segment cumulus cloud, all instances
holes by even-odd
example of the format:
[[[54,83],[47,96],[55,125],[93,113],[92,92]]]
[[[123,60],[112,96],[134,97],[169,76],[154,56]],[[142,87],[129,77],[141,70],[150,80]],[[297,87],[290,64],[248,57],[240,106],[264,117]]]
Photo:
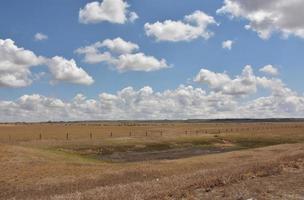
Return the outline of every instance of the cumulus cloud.
[[[158,59],[152,56],[148,56],[141,52],[138,52],[139,48],[137,44],[130,42],[125,41],[119,37],[115,39],[107,39],[101,42],[97,42],[91,45],[84,47],[79,48],[74,52],[84,56],[84,62],[88,63],[93,64],[104,62],[114,67],[117,71],[121,72],[130,71],[146,71],[144,72],[154,71],[169,67],[165,59]],[[102,51],[104,47],[107,51]]]
[[[201,69],[199,73],[198,73],[194,79],[195,82],[206,83],[213,89],[221,88],[226,84],[231,81],[230,76],[225,73],[218,73],[210,71],[206,69]]]
[[[4,40],[0,39],[0,87],[25,87],[31,85],[34,80],[38,80],[42,77],[44,73],[34,74],[32,73],[31,68],[41,65],[47,65],[53,77],[56,82],[63,81],[88,85],[88,84],[92,83],[92,79],[82,68],[78,68],[74,60],[69,61],[61,57],[55,57],[51,59],[42,56],[38,56],[33,52],[17,46],[13,40],[9,39]]]
[[[155,92],[151,87],[147,86],[137,90],[131,87],[125,88],[113,94],[105,93],[101,93],[97,99],[90,99],[82,94],[78,94],[71,101],[64,101],[60,99],[35,94],[31,95],[25,95],[13,101],[0,101],[0,112],[4,114],[0,116],[0,121],[33,121],[64,120],[94,120],[98,119],[102,120],[141,119],[167,119],[212,118],[247,118],[286,117],[303,117],[304,105],[304,97],[289,89],[283,86],[280,93],[275,93],[271,92],[268,96],[261,96],[251,100],[244,101],[244,99],[214,91],[208,92],[200,88],[195,88],[192,86],[186,86],[182,85],[175,89],[159,92]]]
[[[148,86],[138,89],[131,87],[127,87],[120,90],[115,93],[100,93],[98,97],[94,99],[90,99],[82,94],[78,94],[70,100],[66,101],[56,98],[43,96],[38,94],[24,95],[15,100],[5,101],[0,101],[0,112],[3,113],[0,117],[0,121],[28,121],[69,120],[94,120],[98,119],[102,120],[141,119],[178,119],[201,118],[256,118],[279,117],[303,117],[304,109],[304,96],[297,93],[286,86],[280,79],[255,76],[250,66],[245,66],[241,74],[232,79],[227,73],[217,73],[203,69],[196,78],[208,83],[209,90],[181,85],[175,89],[168,90],[157,92]],[[262,96],[256,91],[267,88],[269,92]],[[252,94],[252,98],[242,98],[243,96],[238,94]]]
[[[143,71],[147,72],[152,71],[156,71],[168,67],[166,60],[163,59],[159,60],[152,56],[148,56],[142,53],[136,53],[134,54],[125,54],[121,55],[116,59],[111,60],[110,62],[115,65],[117,70],[121,72],[132,70],[130,71]]]
[[[201,11],[196,11],[191,14],[184,17],[183,21],[179,20],[180,21],[167,20],[163,22],[158,21],[154,23],[150,24],[151,23],[146,23],[144,27],[147,36],[154,37],[158,41],[168,41],[172,42],[185,41],[190,41],[201,37],[205,39],[209,39],[213,34],[212,32],[208,30],[209,25],[217,24],[214,18]]]
[[[9,39],[4,40],[0,39],[0,87],[24,87],[30,85],[32,82],[32,74],[29,68],[43,64],[45,58],[35,55],[31,50],[25,50],[24,48],[20,48],[16,46],[14,40]]]
[[[277,76],[279,73],[278,69],[274,67],[271,65],[267,65],[265,66],[259,70],[259,71],[264,73],[268,75],[275,76]]]
[[[132,22],[132,23],[136,21],[139,17],[137,14],[138,13],[133,12],[130,12],[129,17],[130,22]]]
[[[231,77],[225,73],[217,73],[210,71],[206,69],[201,69],[201,70],[194,79],[195,82],[203,83],[207,83],[209,87],[217,92],[221,92],[225,94],[232,95],[247,95],[256,92],[257,81],[251,66],[248,65],[244,67],[244,68],[241,75],[237,76],[233,79],[229,78]]]
[[[101,47],[101,43],[99,42],[96,43],[85,47],[78,48],[75,52],[76,53],[80,55],[84,55],[84,57],[83,61],[90,64],[94,64],[102,62],[104,62],[108,61],[112,59],[112,56],[110,52],[100,52],[99,48]]]
[[[232,78],[226,73],[218,73],[205,69],[201,69],[200,71],[193,80],[198,83],[207,84],[211,90],[220,93],[227,95],[236,96],[247,96],[253,94],[257,92],[259,87],[260,88],[271,90],[274,95],[281,95],[287,93],[289,91],[281,80],[277,78],[268,78],[263,76],[261,77],[255,75],[251,66],[247,64],[243,69],[241,74],[236,76]],[[272,65],[268,65],[263,68],[268,69]]]
[[[77,66],[75,61],[73,59],[69,60],[66,59],[62,57],[56,56],[47,61],[47,64],[51,73],[52,74],[54,79],[53,78],[52,83],[56,83],[60,81],[63,81],[77,84],[90,85],[94,82],[92,77],[87,74],[82,68]]]
[[[304,1],[300,0],[293,0],[289,1],[283,0],[266,0],[268,1],[260,0],[225,0],[223,7],[218,10],[217,13],[222,14],[226,14],[233,18],[243,18],[249,21],[249,23],[246,28],[257,32],[260,37],[264,39],[268,39],[273,33],[278,32],[282,34],[285,37],[292,35],[302,38],[304,38],[304,26],[303,17]]]
[[[290,117],[292,118],[297,117],[301,118],[304,116],[301,114],[304,110],[304,96],[300,95],[293,91],[287,88],[285,88],[280,90],[280,93],[276,93],[269,96],[264,97],[260,97],[251,101],[247,103],[248,104],[239,110],[245,114],[243,115],[248,115],[250,111],[254,111],[255,116],[261,116],[265,118],[278,117]]]
[[[230,97],[226,98],[218,93],[218,95],[212,94],[207,95],[204,90],[190,86],[181,86],[174,90],[168,90],[161,92],[154,92],[151,87],[147,86],[137,90],[131,87],[124,88],[115,94],[101,93],[98,99],[88,99],[82,94],[78,94],[70,101],[65,102],[59,99],[46,97],[38,94],[30,95],[25,95],[14,101],[0,101],[0,111],[5,114],[0,116],[0,121],[30,121],[53,120],[66,120],[109,119],[178,119],[193,118],[214,116],[218,109],[223,112],[218,116],[223,116],[235,107],[235,103]],[[15,114],[18,109],[18,115]]]
[[[42,33],[37,33],[34,35],[34,39],[37,41],[47,40],[48,38],[48,36]]]
[[[79,21],[82,23],[86,24],[95,23],[99,23],[105,21],[112,23],[123,24],[127,22],[128,21],[134,22],[138,17],[138,16],[135,12],[131,12],[128,10],[129,6],[129,5],[126,1],[122,0],[104,0],[100,2],[96,1],[86,4],[84,8],[80,9],[79,14]]]
[[[121,54],[130,53],[139,49],[139,47],[138,45],[131,42],[124,41],[124,40],[119,37],[117,38],[112,40],[108,39],[104,40],[101,44],[96,46],[99,47],[106,47],[112,51],[113,52]]]
[[[231,50],[234,43],[234,41],[230,40],[225,40],[227,41],[223,41],[222,44],[222,48],[225,49]]]

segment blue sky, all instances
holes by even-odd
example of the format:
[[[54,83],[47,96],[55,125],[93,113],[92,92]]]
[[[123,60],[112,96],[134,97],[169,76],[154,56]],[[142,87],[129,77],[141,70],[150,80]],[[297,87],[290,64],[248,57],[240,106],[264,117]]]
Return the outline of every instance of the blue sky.
[[[297,23],[295,29],[290,30],[279,23],[270,25],[269,29],[273,28],[271,35],[266,38],[258,34],[260,24],[249,30],[243,28],[249,24],[259,23],[248,17],[250,13],[254,14],[263,9],[263,5],[259,5],[257,0],[252,1],[258,5],[253,8],[244,6],[239,0],[217,0],[213,1],[203,0],[143,0],[139,1],[131,0],[127,1],[129,7],[125,9],[125,15],[133,11],[139,16],[133,23],[128,19],[123,23],[114,23],[109,20],[100,20],[94,23],[82,23],[79,16],[80,10],[94,1],[82,0],[51,0],[47,1],[35,0],[22,1],[12,0],[3,0],[0,4],[0,40],[11,39],[18,48],[23,48],[32,52],[37,56],[41,56],[48,59],[59,56],[67,60],[74,59],[78,67],[82,68],[95,82],[91,84],[80,84],[55,77],[48,69],[48,65],[43,62],[30,68],[32,76],[44,72],[43,76],[29,84],[21,87],[11,87],[4,84],[0,88],[0,101],[18,102],[18,98],[27,95],[37,94],[44,97],[59,99],[64,102],[70,102],[77,94],[81,94],[88,99],[98,100],[100,93],[114,94],[127,87],[131,87],[136,91],[146,86],[153,88],[153,91],[162,93],[166,90],[174,91],[181,85],[202,89],[208,93],[213,92],[228,95],[219,88],[213,85],[205,74],[200,80],[193,80],[203,68],[211,72],[226,73],[233,80],[235,76],[240,75],[245,65],[250,65],[256,77],[263,77],[267,75],[259,70],[266,65],[270,65],[279,71],[279,75],[268,78],[280,80],[289,89],[295,92],[302,101],[302,95],[304,91],[302,76],[304,69],[302,65],[304,48],[302,35],[298,33],[303,30],[304,25]],[[124,40],[139,45],[139,51],[158,60],[165,59],[167,66],[159,70],[148,71],[128,69],[120,72],[108,62],[102,62],[91,64],[83,60],[85,55],[74,53],[77,49],[108,39],[112,40],[119,37]],[[196,11],[200,11],[214,19],[218,25],[209,24],[204,31],[214,32],[210,38],[199,37],[186,41],[169,41],[157,40],[155,36],[149,36],[144,28],[146,23],[153,24],[158,21],[162,23],[166,20],[186,22],[182,19],[186,16],[192,14]],[[264,89],[233,98],[237,98],[236,102],[243,105],[249,99],[253,100],[269,94],[272,95],[272,91],[266,93]],[[216,11],[221,8],[229,1],[242,6],[244,13],[240,16],[228,7],[221,13]],[[161,118],[166,115],[150,114],[130,117],[132,118]],[[289,19],[291,14],[283,9],[273,10],[264,10],[266,12],[281,13]],[[231,50],[222,48],[222,43],[228,40],[234,41]],[[34,35],[40,32],[48,37],[44,40],[35,40]],[[282,0],[272,0],[274,6]],[[53,119],[63,118],[54,114]],[[55,84],[50,83],[52,79],[57,79]],[[10,119],[2,118],[6,120],[15,119],[13,115]],[[282,37],[288,31],[288,37]],[[227,114],[218,116],[236,116]],[[286,116],[281,112],[279,116]],[[103,1],[98,1],[100,6]],[[298,5],[287,5],[291,7]],[[105,117],[110,115],[101,115]],[[298,4],[302,4],[299,0]]]

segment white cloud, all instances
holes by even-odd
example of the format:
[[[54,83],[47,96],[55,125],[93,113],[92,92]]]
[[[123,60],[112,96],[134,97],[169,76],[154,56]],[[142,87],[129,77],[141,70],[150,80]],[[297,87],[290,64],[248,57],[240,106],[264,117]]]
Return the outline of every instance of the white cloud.
[[[217,73],[210,71],[206,69],[201,69],[199,73],[198,73],[194,79],[195,82],[206,83],[213,89],[217,89],[221,88],[226,84],[230,82],[231,82],[230,76],[225,73]]]
[[[93,78],[86,73],[83,69],[77,66],[75,61],[73,59],[69,60],[66,59],[62,57],[56,56],[47,61],[47,64],[51,73],[53,76],[54,80],[52,80],[52,83],[56,83],[59,81],[63,81],[77,84],[90,85],[94,82]]]
[[[208,92],[200,88],[195,88],[192,86],[184,86],[182,85],[175,89],[159,92],[155,92],[151,87],[147,86],[137,90],[131,87],[127,87],[113,94],[105,93],[101,93],[97,99],[89,99],[82,94],[77,94],[71,101],[64,101],[60,99],[35,94],[22,96],[18,99],[13,101],[0,101],[0,112],[3,113],[0,117],[0,121],[37,121],[60,120],[89,120],[104,119],[108,120],[135,119],[167,119],[210,118],[255,118],[278,117],[303,117],[304,109],[304,97],[289,89],[282,85],[279,93],[272,90],[268,96],[261,96],[254,99],[245,100],[236,96],[228,95],[218,92],[212,91]]]
[[[119,37],[117,38],[112,40],[108,39],[104,40],[99,46],[96,47],[106,47],[111,50],[111,51],[115,53],[122,54],[131,53],[138,50],[139,48],[139,46],[138,45],[131,42],[124,41],[124,40]]]
[[[151,87],[147,86],[137,90],[131,87],[127,87],[114,93],[101,93],[97,99],[88,99],[84,94],[78,94],[68,102],[57,98],[43,96],[38,94],[28,95],[24,95],[15,100],[7,101],[0,101],[0,121],[33,121],[64,120],[89,120],[104,119],[108,120],[135,119],[178,119],[201,118],[256,118],[279,117],[304,117],[304,96],[299,94],[287,87],[280,79],[255,76],[250,66],[245,66],[241,74],[232,79],[227,73],[217,73],[207,70],[201,70],[197,77],[197,81],[202,81],[208,83],[209,90],[181,85],[175,89],[158,92],[154,91]],[[263,96],[257,92],[261,89],[267,89],[268,93],[263,92]],[[248,95],[252,94],[251,98],[242,98],[244,94]]]
[[[34,35],[34,39],[37,41],[47,40],[48,38],[48,36],[42,33],[37,33]]]
[[[237,97],[238,96],[247,96],[253,94],[257,92],[259,87],[260,88],[271,90],[273,95],[280,96],[285,96],[290,91],[284,84],[280,79],[274,78],[260,77],[255,75],[251,66],[247,64],[242,71],[241,75],[234,76],[236,78],[232,78],[226,73],[218,73],[210,71],[206,69],[201,69],[194,79],[194,82],[205,83],[209,86],[212,91],[220,93]]]
[[[134,22],[138,17],[138,16],[135,12],[131,12],[128,10],[129,6],[127,2],[123,0],[104,0],[101,2],[96,1],[86,4],[84,8],[80,9],[79,14],[79,21],[82,23],[86,24],[95,23],[99,23],[105,21],[112,23],[124,24],[125,23],[129,20],[129,21]]]
[[[231,50],[234,43],[234,41],[230,40],[225,40],[227,41],[223,41],[222,44],[222,48],[225,49]]]
[[[276,93],[276,92],[269,96],[264,97],[260,97],[249,102],[242,108],[239,110],[245,115],[249,115],[250,110],[254,115],[264,117],[264,118],[283,117],[298,118],[296,117],[302,118],[303,116],[302,114],[304,110],[304,96],[299,95],[293,91],[285,87],[280,89],[280,93]]]
[[[152,56],[146,56],[145,54],[141,53],[137,53],[133,54],[125,54],[121,55],[117,58],[110,61],[111,63],[115,65],[117,70],[121,72],[128,71],[143,71],[147,72],[152,71],[156,71],[168,67],[166,60],[163,59],[159,60]]]
[[[99,42],[96,43],[85,47],[77,48],[79,49],[75,50],[75,53],[82,55],[84,55],[84,59],[83,61],[87,63],[92,64],[108,61],[112,59],[112,56],[110,52],[105,52],[101,53],[99,50],[100,46],[101,48],[101,43]]]
[[[109,119],[173,119],[196,118],[200,117],[209,118],[215,115],[219,109],[222,113],[216,115],[223,116],[235,107],[235,102],[229,97],[225,97],[221,95],[210,94],[208,95],[201,89],[190,86],[181,86],[174,90],[167,90],[163,92],[154,92],[152,88],[147,86],[137,90],[131,87],[124,88],[115,94],[101,93],[98,99],[87,99],[84,95],[79,94],[70,101],[66,102],[59,99],[51,98],[35,94],[33,95],[25,95],[14,101],[0,101],[0,112],[4,114],[0,116],[0,121],[31,121],[54,120],[66,120]],[[18,116],[16,113],[18,109]]]
[[[167,20],[163,22],[156,22],[152,24],[146,23],[144,27],[147,36],[154,37],[158,41],[168,41],[172,42],[185,41],[190,41],[201,37],[205,39],[209,39],[213,34],[212,32],[208,30],[208,26],[213,24],[217,24],[214,18],[201,11],[196,11],[191,14],[186,16],[185,16],[183,21],[179,21]]]
[[[130,22],[132,22],[132,23],[136,21],[139,17],[137,14],[138,13],[133,12],[130,12],[129,17]]]
[[[127,42],[120,38],[118,38],[111,40],[107,39],[102,42],[97,42],[91,45],[77,49],[75,53],[82,55],[84,55],[84,62],[88,63],[93,64],[104,62],[108,63],[109,65],[114,67],[117,71],[121,72],[130,71],[146,71],[144,72],[154,71],[169,67],[165,59],[158,59],[152,56],[148,56],[141,52],[136,52],[139,50],[139,46],[131,42]],[[101,51],[102,47],[107,49],[110,51]]]
[[[35,55],[32,51],[17,47],[14,41],[10,39],[4,40],[0,39],[0,87],[24,87],[30,85],[32,82],[32,74],[30,70],[31,67],[38,66],[44,62],[44,58]]]
[[[85,56],[83,60],[87,63],[93,64],[103,62],[109,62],[114,59],[111,53],[109,52],[100,52],[101,47],[102,48],[106,48],[112,52],[112,53],[120,55],[123,54],[128,54],[133,52],[139,50],[139,46],[138,45],[131,42],[124,41],[124,40],[119,37],[118,38],[112,39],[107,39],[102,42],[97,42],[91,45],[85,47],[79,48],[75,50],[75,53],[80,54]]]
[[[233,18],[243,18],[249,21],[249,23],[246,28],[257,32],[260,37],[264,39],[268,39],[274,32],[279,32],[285,37],[292,35],[299,37],[304,38],[304,21],[302,20],[304,16],[303,12],[304,6],[304,1],[300,0],[292,0],[288,1],[284,0],[232,0],[225,0],[222,8],[217,11],[217,13],[222,14],[227,14]]]
[[[279,73],[278,69],[274,67],[271,65],[267,65],[265,66],[258,71],[260,71],[268,75],[275,76],[279,75]]]
[[[194,79],[195,82],[203,83],[207,83],[211,89],[212,89],[217,92],[222,92],[223,94],[232,95],[247,95],[256,92],[257,81],[252,69],[251,66],[247,65],[249,66],[245,66],[243,70],[241,75],[237,76],[236,77],[235,79],[231,79],[226,73],[217,73],[210,71],[206,69],[202,69],[197,75]]]
[[[50,71],[53,76],[55,82],[62,81],[87,85],[93,83],[92,79],[82,68],[78,68],[74,60],[69,61],[64,58],[56,56],[56,57],[50,59],[45,57],[35,55],[32,51],[16,46],[14,41],[10,39],[4,40],[0,39],[0,87],[14,87],[12,88],[25,87],[31,85],[33,81],[37,81],[42,78],[45,74],[45,72],[42,72],[35,74],[32,73],[31,68],[40,65],[47,65]]]

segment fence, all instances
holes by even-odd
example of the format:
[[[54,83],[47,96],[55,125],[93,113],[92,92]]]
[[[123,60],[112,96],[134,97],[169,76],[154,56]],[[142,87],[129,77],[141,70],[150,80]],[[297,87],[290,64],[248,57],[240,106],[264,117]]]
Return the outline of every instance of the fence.
[[[64,133],[59,134],[55,137],[50,134],[51,133],[46,134],[42,131],[36,134],[34,133],[29,136],[25,134],[20,137],[20,135],[9,134],[1,133],[0,136],[1,136],[0,141],[4,142],[7,141],[12,142],[16,141],[47,140],[66,140],[66,141],[79,139],[92,140],[107,138],[140,137],[164,137],[190,136],[200,136],[206,134],[212,134],[216,135],[220,134],[237,133],[248,133],[246,132],[252,133],[264,131],[278,130],[287,129],[299,129],[304,128],[304,125],[277,125],[273,126],[269,125],[261,125],[257,126],[228,128],[210,128],[172,131],[173,130],[155,130],[133,131],[113,132],[115,131],[102,132],[90,130],[80,136],[76,134],[73,134],[73,131],[67,131],[64,138]]]

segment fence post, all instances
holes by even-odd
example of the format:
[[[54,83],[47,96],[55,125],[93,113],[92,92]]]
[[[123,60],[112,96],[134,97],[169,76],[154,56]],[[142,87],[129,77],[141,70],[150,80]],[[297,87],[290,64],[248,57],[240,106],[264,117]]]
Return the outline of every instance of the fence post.
[[[90,138],[92,141],[92,132],[90,132]]]
[[[131,130],[129,133],[130,138],[132,135]]]
[[[66,140],[69,140],[69,133],[67,132],[66,136]]]
[[[39,136],[39,140],[42,140],[42,134],[40,132]]]
[[[111,138],[113,135],[111,131],[110,136]]]
[[[148,136],[148,132],[146,130],[146,136]]]

